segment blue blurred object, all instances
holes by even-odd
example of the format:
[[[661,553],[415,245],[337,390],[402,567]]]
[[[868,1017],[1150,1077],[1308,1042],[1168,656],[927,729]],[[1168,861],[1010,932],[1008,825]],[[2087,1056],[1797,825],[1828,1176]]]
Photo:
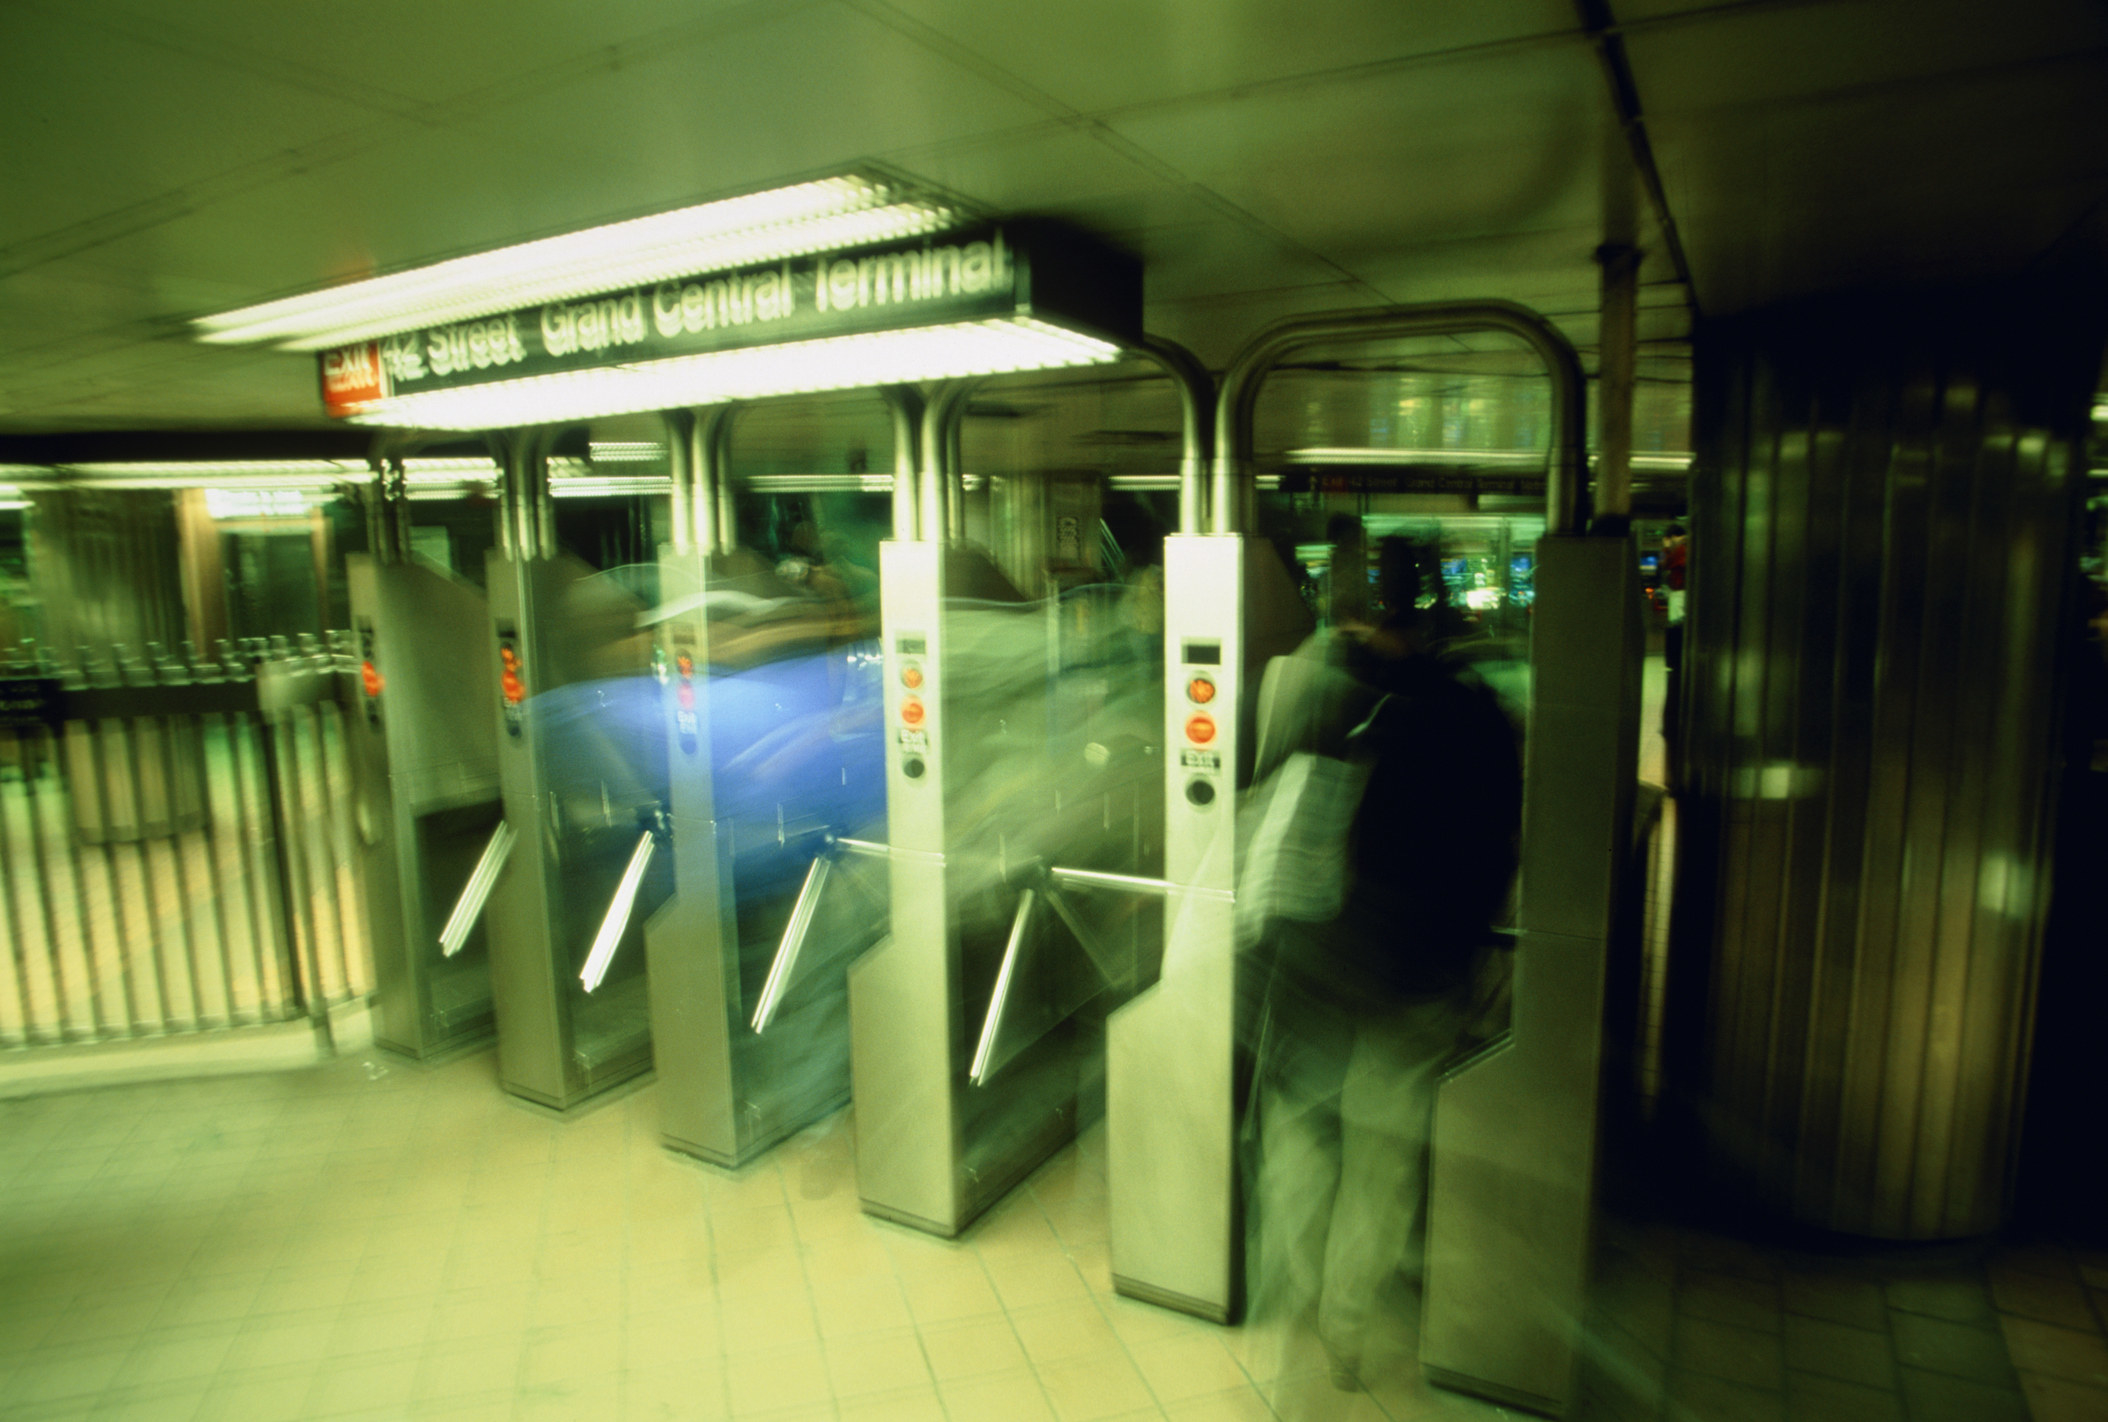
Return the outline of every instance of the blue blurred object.
[[[879,645],[866,642],[735,671],[713,671],[698,689],[707,700],[714,811],[722,829],[730,829],[742,894],[792,886],[807,870],[822,832],[847,833],[867,827],[885,811]],[[574,814],[633,824],[636,813],[668,800],[669,703],[674,691],[649,674],[576,683],[534,696],[528,710],[546,749],[550,788]]]
[[[885,803],[880,655],[876,641],[712,675],[708,687],[715,810],[720,823],[731,822],[741,892],[762,891],[802,878],[816,851],[818,834],[856,832],[884,815]]]

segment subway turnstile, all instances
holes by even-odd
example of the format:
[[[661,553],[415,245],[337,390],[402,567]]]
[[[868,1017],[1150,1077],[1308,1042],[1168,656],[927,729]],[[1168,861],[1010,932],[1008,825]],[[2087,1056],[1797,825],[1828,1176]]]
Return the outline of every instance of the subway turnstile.
[[[1087,1022],[1071,1017],[1038,1034],[1026,1051],[975,1086],[972,1061],[1013,942],[1023,943],[1018,917],[1024,897],[1008,856],[1030,859],[1024,786],[994,783],[1025,760],[1024,738],[1044,741],[1044,708],[998,675],[994,689],[968,648],[948,646],[948,635],[1000,644],[1004,622],[1030,640],[1038,612],[1028,603],[964,613],[946,606],[946,583],[962,562],[937,541],[893,541],[881,546],[890,935],[850,970],[858,1189],[867,1212],[947,1237],[955,1235],[1071,1135],[1092,1089],[1094,1047]]]
[[[878,745],[879,667],[875,644],[804,638],[753,666],[721,666],[711,644],[713,598],[754,601],[771,590],[766,573],[734,572],[733,521],[721,481],[725,410],[693,422],[674,418],[676,509],[690,520],[661,555],[661,602],[655,663],[661,678],[669,778],[667,817],[674,894],[645,927],[662,1138],[669,1148],[733,1168],[843,1103],[850,1092],[846,966],[885,932],[884,846],[853,838],[882,814]]]
[[[939,1235],[955,1236],[1067,1139],[1101,1102],[1104,1013],[1131,989],[1152,948],[1135,915],[1108,923],[1079,902],[1098,885],[1052,874],[1057,863],[1119,878],[1154,851],[1148,802],[1130,793],[1137,774],[1155,773],[1155,726],[1122,736],[1105,723],[1086,735],[1063,699],[1064,620],[1075,608],[1050,581],[1046,597],[1027,597],[975,550],[947,541],[947,491],[956,494],[946,421],[958,408],[956,390],[934,397],[926,414],[919,538],[881,545],[883,692],[890,934],[849,971],[858,1186],[866,1212]],[[1082,838],[1096,854],[1070,850]]]
[[[664,769],[656,690],[639,662],[632,675],[611,648],[635,633],[637,613],[577,558],[541,554],[551,541],[529,526],[489,559],[490,629],[500,691],[498,767],[512,849],[486,906],[501,1085],[513,1096],[565,1111],[651,1068],[652,1055],[642,921],[664,893],[663,856],[656,856]]]
[[[492,1031],[490,970],[481,926],[442,942],[442,932],[502,818],[496,763],[497,710],[487,604],[481,591],[463,580],[417,563],[351,555],[346,573],[361,676],[358,712],[350,719],[359,849],[375,975],[375,1034],[381,1045],[423,1059],[481,1040]]]
[[[1593,1181],[1603,965],[1609,914],[1630,807],[1638,696],[1637,600],[1626,539],[1573,537],[1582,454],[1581,375],[1570,345],[1535,313],[1501,303],[1460,304],[1288,320],[1262,334],[1230,366],[1218,406],[1207,534],[1166,540],[1166,943],[1161,978],[1113,1016],[1109,1026],[1107,1104],[1113,1276],[1121,1292],[1222,1320],[1238,1307],[1235,1134],[1238,1024],[1232,921],[1235,881],[1232,805],[1239,746],[1240,672],[1259,662],[1248,563],[1261,549],[1235,535],[1249,523],[1251,414],[1258,382],[1287,352],[1314,344],[1469,330],[1503,330],[1538,352],[1552,378],[1554,427],[1532,644],[1534,690],[1526,773],[1521,909],[1510,1030],[1447,1075],[1437,1096],[1421,1359],[1428,1376],[1445,1385],[1556,1414],[1570,1401],[1585,1291]],[[1190,695],[1203,681],[1218,715]]]

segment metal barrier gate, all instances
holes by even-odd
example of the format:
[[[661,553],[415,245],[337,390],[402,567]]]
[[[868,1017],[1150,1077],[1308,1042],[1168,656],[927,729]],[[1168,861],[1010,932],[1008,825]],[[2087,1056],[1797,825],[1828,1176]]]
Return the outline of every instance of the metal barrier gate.
[[[347,650],[333,633],[329,647],[311,638],[221,646],[216,660],[168,656],[156,645],[137,658],[120,646],[68,668],[19,661],[0,665],[0,966],[0,1047],[23,1047],[182,1034],[326,1015],[331,1006],[364,998],[372,986],[353,860],[348,767],[338,688]]]

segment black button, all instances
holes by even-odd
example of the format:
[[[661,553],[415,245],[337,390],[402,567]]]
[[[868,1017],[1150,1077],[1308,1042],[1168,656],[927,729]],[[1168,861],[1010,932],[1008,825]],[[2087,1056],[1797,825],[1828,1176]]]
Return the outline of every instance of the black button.
[[[1190,782],[1186,790],[1186,796],[1191,803],[1197,806],[1203,806],[1211,804],[1216,795],[1216,791],[1212,782],[1205,779],[1196,779]]]
[[[912,756],[905,759],[902,764],[902,773],[910,779],[920,778],[924,773],[926,768],[924,762],[921,758]]]

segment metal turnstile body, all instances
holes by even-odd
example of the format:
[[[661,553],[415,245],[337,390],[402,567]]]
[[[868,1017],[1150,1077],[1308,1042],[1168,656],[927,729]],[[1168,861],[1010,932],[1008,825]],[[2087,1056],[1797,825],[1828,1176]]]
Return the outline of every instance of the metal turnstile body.
[[[440,930],[502,815],[497,774],[497,702],[488,608],[482,592],[464,581],[411,562],[380,562],[365,554],[346,558],[351,611],[363,682],[348,738],[356,787],[357,840],[375,978],[375,1036],[383,1046],[423,1060],[483,1040],[492,1029],[491,973],[480,926],[452,956],[441,953]]]
[[[1165,541],[1165,854],[1164,951],[1159,979],[1114,1013],[1107,1024],[1107,1157],[1113,1282],[1126,1295],[1226,1323],[1237,1306],[1236,997],[1233,909],[1236,789],[1245,652],[1246,542],[1238,536],[1183,535]],[[1205,705],[1189,694],[1196,677],[1214,689]]]
[[[1638,737],[1642,637],[1636,563],[1624,538],[1548,537],[1539,544],[1532,644],[1532,713],[1525,771],[1524,830],[1510,1032],[1445,1075],[1438,1092],[1432,1148],[1426,1283],[1419,1356],[1429,1377],[1442,1385],[1558,1416],[1573,1402],[1587,1290],[1594,1196],[1605,969],[1619,871],[1630,839]]]
[[[657,776],[609,741],[596,724],[593,648],[569,622],[573,590],[594,572],[573,557],[519,558],[493,552],[489,564],[490,633],[501,686],[508,671],[518,683],[501,694],[497,757],[505,814],[517,844],[484,910],[491,941],[491,971],[501,1085],[514,1096],[553,1109],[566,1110],[652,1067],[641,915],[633,917],[605,980],[590,994],[581,989],[580,969],[640,832],[640,811],[647,822],[658,806]],[[609,689],[610,715],[619,716],[642,687]]]
[[[870,798],[863,781],[877,770],[857,752],[856,687],[843,688],[847,703],[816,713],[831,723],[814,738],[796,734],[816,716],[811,707],[784,707],[792,719],[776,726],[777,739],[818,740],[841,753],[839,784],[760,785],[761,798],[775,804],[737,809],[762,773],[742,764],[752,756],[725,756],[725,727],[713,724],[708,620],[700,593],[709,585],[709,561],[700,553],[668,551],[661,556],[662,588],[681,588],[690,607],[660,623],[658,647],[664,672],[669,772],[668,830],[674,878],[673,895],[645,927],[662,1137],[667,1147],[733,1168],[842,1104],[849,1093],[849,1040],[843,959],[869,946],[882,929],[883,909],[848,891],[820,892],[835,863],[826,852],[830,833],[861,828],[844,809]],[[741,786],[715,786],[713,746],[748,779]],[[865,655],[830,655],[829,666],[858,670]],[[804,888],[781,872],[790,861],[804,866]]]
[[[958,668],[946,641],[946,569],[959,566],[938,543],[897,541],[881,545],[885,752],[891,907],[889,935],[849,970],[858,1188],[866,1212],[946,1237],[954,1236],[1074,1133],[1080,1104],[1094,1099],[1099,1046],[1084,1015],[1062,1019],[982,1084],[972,1081],[973,1035],[1004,991],[996,966],[1025,932],[1004,860],[1031,836],[968,830],[969,770],[1015,764],[1027,741],[1044,737],[1044,710],[1017,709],[994,724],[971,709],[975,674]]]

